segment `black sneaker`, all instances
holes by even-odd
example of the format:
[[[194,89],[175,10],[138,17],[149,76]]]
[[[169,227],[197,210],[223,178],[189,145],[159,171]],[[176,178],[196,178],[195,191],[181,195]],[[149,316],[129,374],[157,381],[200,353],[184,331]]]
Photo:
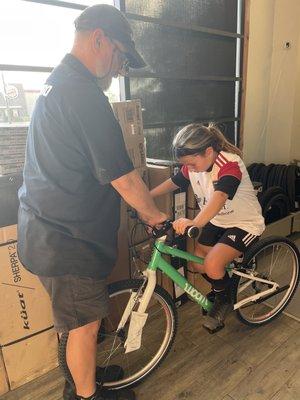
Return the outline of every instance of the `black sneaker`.
[[[135,400],[136,398],[135,394],[132,390],[128,389],[124,389],[116,391],[108,390],[98,387],[97,388],[96,393],[92,396],[91,400]],[[74,400],[82,400],[82,397],[75,395],[76,396],[71,399]]]
[[[97,366],[96,369],[96,382],[98,386],[102,386],[103,382],[109,382],[118,380],[123,378],[124,374],[124,373],[123,369],[119,366],[115,365],[112,365],[105,368]],[[74,388],[72,386],[68,381],[65,381],[65,384],[63,392],[63,399],[66,400],[71,400],[76,399],[75,394]]]
[[[209,333],[214,333],[218,331],[224,327],[224,321],[227,315],[233,308],[233,306],[229,295],[224,292],[216,292],[213,307],[208,313],[204,320],[203,327],[209,331]]]

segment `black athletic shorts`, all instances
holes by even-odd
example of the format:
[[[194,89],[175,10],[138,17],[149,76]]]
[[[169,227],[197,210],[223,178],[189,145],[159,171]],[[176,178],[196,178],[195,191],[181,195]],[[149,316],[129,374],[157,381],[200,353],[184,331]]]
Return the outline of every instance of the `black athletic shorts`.
[[[109,301],[106,280],[98,280],[93,278],[71,275],[62,275],[64,276],[48,277],[38,276],[41,282],[47,291],[51,298],[54,321],[54,325],[57,332],[67,332],[74,329],[95,321],[100,320],[108,315],[108,309]]]
[[[218,243],[222,243],[228,245],[233,248],[245,254],[246,250],[259,240],[259,236],[253,235],[246,231],[236,227],[228,228],[222,228],[214,225],[210,222],[204,226],[198,239],[199,243],[206,246],[213,246]]]

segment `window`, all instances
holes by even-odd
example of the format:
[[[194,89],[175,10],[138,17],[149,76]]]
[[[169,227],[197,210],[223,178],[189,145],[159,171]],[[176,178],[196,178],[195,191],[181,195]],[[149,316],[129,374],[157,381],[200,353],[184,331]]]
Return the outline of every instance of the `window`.
[[[240,59],[241,59],[240,47],[242,36],[242,0],[212,0],[208,1],[190,0],[179,1],[175,0],[124,0],[125,11],[130,21],[138,49],[147,63],[147,67],[139,72],[131,71],[130,77],[126,84],[126,98],[138,98],[142,99],[144,128],[147,144],[147,154],[148,158],[172,159],[171,145],[174,134],[184,125],[196,121],[206,122],[211,121],[217,123],[230,141],[237,144],[239,137],[239,131]]]
[[[82,10],[78,8],[63,7],[64,1],[61,7],[43,3],[19,0],[1,0],[0,27],[0,124],[28,123],[36,100],[42,87],[53,67],[57,65],[66,53],[70,51],[73,42],[74,30],[74,20]],[[119,101],[119,80],[115,78],[107,94],[111,101]],[[102,3],[113,4],[113,0],[85,0],[67,2],[75,6],[79,4],[85,6]]]

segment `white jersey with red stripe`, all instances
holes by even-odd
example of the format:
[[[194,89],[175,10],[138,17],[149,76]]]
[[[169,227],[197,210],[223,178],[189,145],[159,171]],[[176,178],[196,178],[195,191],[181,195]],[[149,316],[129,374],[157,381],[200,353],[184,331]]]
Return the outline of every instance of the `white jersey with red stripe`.
[[[254,235],[261,235],[265,228],[264,219],[262,215],[262,211],[254,190],[246,168],[241,158],[235,154],[221,151],[218,156],[210,172],[194,172],[188,171],[186,167],[182,169],[183,174],[190,180],[194,193],[200,208],[203,209],[214,193],[214,185],[221,177],[228,176],[233,176],[241,181],[232,200],[228,199],[223,207],[220,211],[210,222],[215,225],[224,228],[238,227]]]

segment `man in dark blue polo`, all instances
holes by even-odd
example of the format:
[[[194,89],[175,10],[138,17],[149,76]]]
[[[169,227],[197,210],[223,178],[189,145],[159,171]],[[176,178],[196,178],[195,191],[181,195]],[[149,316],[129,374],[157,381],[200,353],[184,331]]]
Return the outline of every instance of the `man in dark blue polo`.
[[[105,280],[113,268],[117,254],[117,235],[120,213],[120,196],[140,213],[141,217],[150,225],[156,225],[167,218],[156,208],[143,181],[134,169],[125,149],[122,133],[106,97],[103,93],[110,85],[112,78],[117,76],[128,66],[138,68],[146,65],[135,48],[130,27],[122,13],[112,6],[98,5],[85,9],[75,22],[76,33],[72,50],[52,72],[36,104],[29,128],[23,184],[19,192],[20,203],[18,229],[18,253],[24,266],[39,277],[51,296],[55,325],[58,332],[69,332],[66,359],[76,387],[76,392],[70,395],[65,390],[64,399],[134,399],[134,393],[129,390],[117,393],[109,392],[97,386],[95,382],[97,334],[100,322],[108,313],[108,298]]]

